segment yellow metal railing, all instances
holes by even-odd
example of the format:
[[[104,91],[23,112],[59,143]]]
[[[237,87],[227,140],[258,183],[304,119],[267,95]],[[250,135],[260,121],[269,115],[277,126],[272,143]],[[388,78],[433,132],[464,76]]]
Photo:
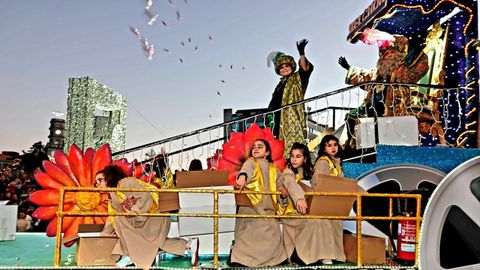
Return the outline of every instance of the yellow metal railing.
[[[68,216],[151,216],[168,217],[172,216],[213,218],[214,252],[214,257],[213,264],[215,268],[219,268],[218,255],[218,218],[277,218],[302,219],[331,219],[356,220],[357,242],[357,267],[363,266],[362,257],[362,229],[361,222],[364,220],[383,220],[387,221],[400,220],[416,220],[415,263],[413,267],[418,268],[418,255],[419,257],[418,243],[420,231],[421,213],[421,195],[415,194],[398,194],[376,193],[357,193],[335,192],[305,192],[305,195],[326,196],[356,197],[357,204],[355,216],[325,216],[303,215],[284,215],[286,216],[272,215],[242,214],[220,214],[218,210],[218,204],[219,194],[249,194],[251,193],[269,195],[274,194],[280,194],[280,192],[266,192],[246,191],[203,189],[160,189],[156,192],[162,193],[166,192],[185,193],[213,193],[214,205],[213,214],[195,213],[132,213],[122,212],[116,213],[83,211],[69,212],[63,211],[65,192],[114,192],[118,191],[141,192],[152,192],[151,190],[143,189],[109,188],[69,187],[62,187],[60,190],[57,215],[57,223],[56,240],[54,260],[54,267],[60,267],[61,259],[61,253],[63,217]],[[362,216],[362,197],[366,197],[389,198],[389,216]],[[416,199],[416,212],[415,216],[411,217],[400,216],[396,217],[393,216],[393,198]]]

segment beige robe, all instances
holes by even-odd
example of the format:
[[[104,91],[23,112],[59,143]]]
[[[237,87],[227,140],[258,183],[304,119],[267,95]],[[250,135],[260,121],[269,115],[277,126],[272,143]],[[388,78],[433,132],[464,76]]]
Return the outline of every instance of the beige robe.
[[[137,267],[141,267],[145,269],[149,269],[155,258],[159,249],[172,254],[183,255],[185,251],[186,240],[178,238],[172,239],[166,238],[170,228],[170,221],[168,217],[156,217],[134,216],[130,217],[124,216],[115,216],[113,225],[107,220],[104,231],[110,233],[114,231],[118,235],[119,239],[112,252],[112,256],[116,261],[122,256],[129,256]],[[136,204],[132,207],[132,211],[139,213],[147,213],[150,211],[153,201],[148,192],[123,192],[127,198],[132,195],[137,199]],[[125,178],[120,180],[117,186],[119,188],[145,188],[133,178]],[[122,202],[115,192],[111,192],[110,195],[113,209],[118,212],[122,211],[120,207]]]
[[[282,235],[279,223],[276,219],[270,218],[236,218],[235,231],[235,244],[232,250],[231,262],[251,267],[273,266],[278,265],[287,259],[287,255],[283,246]],[[263,195],[262,199],[256,207],[239,206],[238,214],[250,214],[271,215],[275,215],[275,209],[270,195]],[[268,192],[269,182],[269,162],[264,159],[256,159],[262,172],[264,189]],[[244,163],[240,172],[247,174],[247,182],[249,181],[255,168],[254,161],[249,159]],[[277,189],[281,187],[281,173],[277,169]]]
[[[283,226],[284,243],[287,254],[290,260],[294,250],[296,250],[298,257],[307,265],[315,262],[321,259],[318,255],[320,254],[318,244],[321,242],[317,233],[317,226],[316,224],[317,220],[297,219],[281,219]],[[304,191],[296,181],[294,172],[289,168],[285,168],[283,172],[283,183],[289,194],[289,198],[296,206],[296,202],[301,199],[305,199]],[[294,215],[300,215],[297,211]],[[302,174],[301,169],[298,173]]]
[[[318,249],[320,253],[319,257],[322,259],[330,259],[343,262],[346,260],[343,244],[343,220],[331,220],[326,219],[322,220],[316,220],[318,225],[318,232],[320,241],[318,244]],[[321,177],[322,174],[331,175],[331,169],[328,161],[319,159],[315,164],[314,169],[314,174],[312,179],[316,179],[317,177]],[[334,163],[337,169],[341,170],[340,160],[335,158]],[[312,188],[317,190],[317,183],[314,181],[312,181]],[[341,172],[339,176],[344,176]]]

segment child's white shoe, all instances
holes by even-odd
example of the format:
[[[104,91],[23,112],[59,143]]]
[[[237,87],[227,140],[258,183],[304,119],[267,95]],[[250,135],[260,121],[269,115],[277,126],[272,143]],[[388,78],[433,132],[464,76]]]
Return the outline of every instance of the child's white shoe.
[[[116,268],[124,268],[129,265],[133,264],[133,262],[129,256],[123,256],[115,265]]]
[[[198,262],[199,243],[199,238],[197,237],[193,237],[195,238],[190,238],[187,244],[187,250],[191,257],[191,262],[192,266],[196,266]]]
[[[323,259],[322,262],[322,264],[327,265],[332,265],[333,263],[333,261],[329,259]]]

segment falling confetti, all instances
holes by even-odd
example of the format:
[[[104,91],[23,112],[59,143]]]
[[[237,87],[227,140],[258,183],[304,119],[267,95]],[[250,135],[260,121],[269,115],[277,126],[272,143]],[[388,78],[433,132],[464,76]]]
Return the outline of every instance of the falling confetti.
[[[185,42],[181,41],[181,44],[184,48],[186,46]]]
[[[142,43],[142,48],[147,56],[148,56],[148,60],[152,60],[153,59],[153,55],[155,51],[154,52],[154,48],[153,43],[151,46],[149,43],[147,39],[142,37],[141,41]]]
[[[163,25],[164,25],[167,29],[168,27],[167,23],[163,20],[161,21]]]
[[[230,69],[233,69],[233,65],[230,65]]]
[[[153,58],[153,54],[155,53],[154,49],[154,45],[153,44],[149,46],[147,50],[148,58],[148,59],[150,62]]]
[[[147,52],[149,47],[149,44],[147,38],[142,38],[142,46],[145,52]]]
[[[163,51],[166,53],[171,53],[169,49],[165,48],[163,48]]]
[[[177,19],[179,21],[181,21],[181,16],[179,11],[177,9],[176,13]]]
[[[142,36],[138,29],[132,26],[129,26],[130,31],[135,34],[135,35],[138,39],[142,40]]]
[[[216,91],[218,96],[221,96],[221,94],[218,90]]]
[[[175,8],[175,4],[172,0],[168,0],[168,1],[173,8]]]
[[[220,67],[218,68],[222,68],[222,64],[217,65]]]
[[[210,113],[209,115],[210,119],[212,116]]]
[[[245,70],[245,68],[246,67],[242,66],[242,70]]]
[[[147,17],[148,17],[149,21],[146,23],[149,25],[153,25],[153,24],[157,19],[159,15],[160,14],[155,14],[155,15],[150,12],[149,10],[145,10],[144,12]]]
[[[188,1],[186,0],[184,0],[185,4],[188,4]]]
[[[179,58],[179,60],[183,65],[183,59],[181,58]]]
[[[188,41],[190,44],[191,42],[191,38],[189,36]]]
[[[226,83],[226,81],[225,80],[221,80],[221,83]]]
[[[198,51],[198,45],[194,47],[193,51],[196,52]]]
[[[213,41],[213,37],[210,35],[208,35],[209,40],[212,41]]]
[[[150,9],[153,4],[153,0],[146,0],[146,8],[147,10]]]

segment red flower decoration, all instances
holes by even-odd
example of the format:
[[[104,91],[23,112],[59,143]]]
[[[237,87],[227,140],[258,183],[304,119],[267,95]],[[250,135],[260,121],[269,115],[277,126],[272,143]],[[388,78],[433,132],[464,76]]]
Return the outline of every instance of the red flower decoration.
[[[47,227],[46,233],[48,237],[52,237],[56,235],[57,223],[56,213],[58,209],[59,191],[60,187],[94,187],[95,177],[97,173],[108,165],[117,165],[121,167],[127,175],[132,175],[133,168],[131,164],[124,159],[113,161],[110,146],[106,144],[102,146],[96,151],[89,147],[84,154],[79,147],[74,144],[69,149],[68,157],[65,153],[58,151],[54,152],[54,162],[43,160],[43,166],[46,172],[37,172],[34,176],[39,185],[46,189],[34,192],[29,197],[32,202],[40,206],[33,214],[35,218],[43,220],[51,220]],[[73,212],[83,212],[88,211],[107,212],[107,201],[108,195],[94,192],[66,192],[64,202],[64,211]],[[62,231],[64,234],[64,238],[76,235],[79,224],[105,224],[105,217],[69,217],[63,217]],[[64,244],[68,246],[74,245],[75,241]]]
[[[217,164],[216,169],[220,170],[225,169],[229,170],[229,185],[235,185],[236,176],[244,163],[250,156],[251,151],[253,144],[256,139],[265,139],[270,145],[272,150],[271,152],[271,156],[274,163],[280,170],[284,170],[286,160],[283,158],[284,142],[276,139],[275,138],[270,128],[260,128],[255,122],[247,129],[245,133],[239,132],[231,133],[229,141],[222,145],[222,152],[217,152],[215,156],[210,159],[211,166],[214,167],[213,164]]]

